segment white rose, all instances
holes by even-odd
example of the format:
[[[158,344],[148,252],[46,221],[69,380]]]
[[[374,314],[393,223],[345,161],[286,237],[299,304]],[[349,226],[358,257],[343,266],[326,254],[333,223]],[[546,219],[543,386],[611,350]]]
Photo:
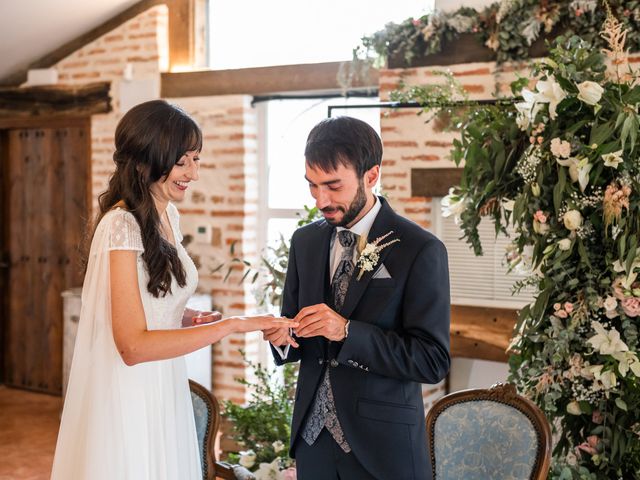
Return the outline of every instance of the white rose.
[[[604,91],[603,87],[598,84],[598,83],[590,81],[584,81],[577,85],[578,91],[579,89],[578,99],[589,105],[596,105],[600,100]]]
[[[283,475],[279,467],[279,458],[275,458],[271,463],[260,463],[258,470],[254,472],[256,480],[283,480]]]
[[[558,248],[563,251],[566,251],[570,249],[571,245],[571,241],[569,238],[565,238],[559,241],[558,242]]]
[[[569,230],[573,231],[580,227],[583,222],[583,218],[580,212],[576,210],[569,210],[564,214],[563,219],[564,226]]]
[[[606,296],[608,297],[604,300],[603,305],[606,310],[613,310],[617,308],[617,300],[615,297],[611,296]]]
[[[275,453],[278,453],[284,450],[285,446],[283,442],[279,440],[276,441],[272,443],[272,445],[273,448]]]
[[[581,415],[582,413],[579,403],[577,401],[573,401],[568,404],[566,408],[567,412],[573,415]]]
[[[571,146],[570,142],[561,140],[556,137],[551,140],[550,147],[551,152],[555,157],[562,158],[568,158],[571,153]]]
[[[239,461],[240,465],[248,469],[254,466],[256,458],[256,454],[252,451],[254,450],[249,450],[247,451],[241,451],[240,454],[240,459]]]

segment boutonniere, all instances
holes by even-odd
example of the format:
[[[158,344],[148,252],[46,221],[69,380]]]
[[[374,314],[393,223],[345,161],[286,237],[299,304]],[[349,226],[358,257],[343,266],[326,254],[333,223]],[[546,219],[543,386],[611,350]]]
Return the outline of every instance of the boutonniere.
[[[359,248],[360,254],[357,260],[356,264],[360,269],[357,278],[359,281],[365,272],[372,271],[378,263],[380,258],[380,252],[385,248],[401,240],[397,239],[394,239],[385,243],[381,244],[383,240],[393,233],[393,230],[382,236],[381,236]],[[362,236],[363,242],[366,242],[366,237]]]

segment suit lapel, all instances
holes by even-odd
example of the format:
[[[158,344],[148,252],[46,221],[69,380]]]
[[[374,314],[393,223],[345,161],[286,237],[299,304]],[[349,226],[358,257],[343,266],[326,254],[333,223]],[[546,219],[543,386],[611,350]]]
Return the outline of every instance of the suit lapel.
[[[378,267],[383,264],[385,259],[388,255],[397,245],[394,244],[387,247],[380,252],[380,257],[378,262],[372,271],[364,272],[359,281],[357,278],[360,270],[357,264],[348,288],[343,307],[340,312],[343,317],[349,318],[354,311]],[[395,214],[384,198],[378,197],[382,204],[381,209],[377,216],[367,237],[367,242],[369,243],[393,230],[393,234],[383,240],[381,243],[385,243],[394,239],[401,237],[401,232],[394,230],[395,225],[394,218]]]

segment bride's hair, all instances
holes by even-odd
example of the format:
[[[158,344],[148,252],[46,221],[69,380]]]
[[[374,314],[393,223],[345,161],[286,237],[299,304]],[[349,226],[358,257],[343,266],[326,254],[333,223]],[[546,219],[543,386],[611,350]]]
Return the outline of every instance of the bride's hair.
[[[186,274],[175,247],[160,234],[160,220],[151,191],[151,185],[167,176],[175,165],[186,152],[202,150],[202,132],[194,120],[180,108],[163,100],[153,100],[138,105],[129,110],[118,123],[115,134],[116,152],[112,155],[117,168],[110,179],[107,190],[99,196],[99,213],[96,225],[105,214],[120,202],[133,214],[140,227],[144,250],[142,258],[146,265],[149,276],[147,290],[157,298],[171,292],[172,274],[182,288],[186,285]]]

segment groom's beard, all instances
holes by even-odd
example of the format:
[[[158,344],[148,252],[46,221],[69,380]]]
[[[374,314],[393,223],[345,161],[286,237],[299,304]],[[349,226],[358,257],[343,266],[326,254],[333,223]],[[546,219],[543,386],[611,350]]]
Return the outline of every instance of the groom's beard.
[[[347,227],[360,213],[365,206],[367,200],[364,188],[364,183],[362,179],[359,182],[358,189],[354,198],[346,211],[346,213],[342,207],[337,207],[337,209],[344,212],[342,219],[338,222],[328,219],[325,221],[334,226]],[[333,210],[330,208],[321,210],[324,212],[326,210]]]

